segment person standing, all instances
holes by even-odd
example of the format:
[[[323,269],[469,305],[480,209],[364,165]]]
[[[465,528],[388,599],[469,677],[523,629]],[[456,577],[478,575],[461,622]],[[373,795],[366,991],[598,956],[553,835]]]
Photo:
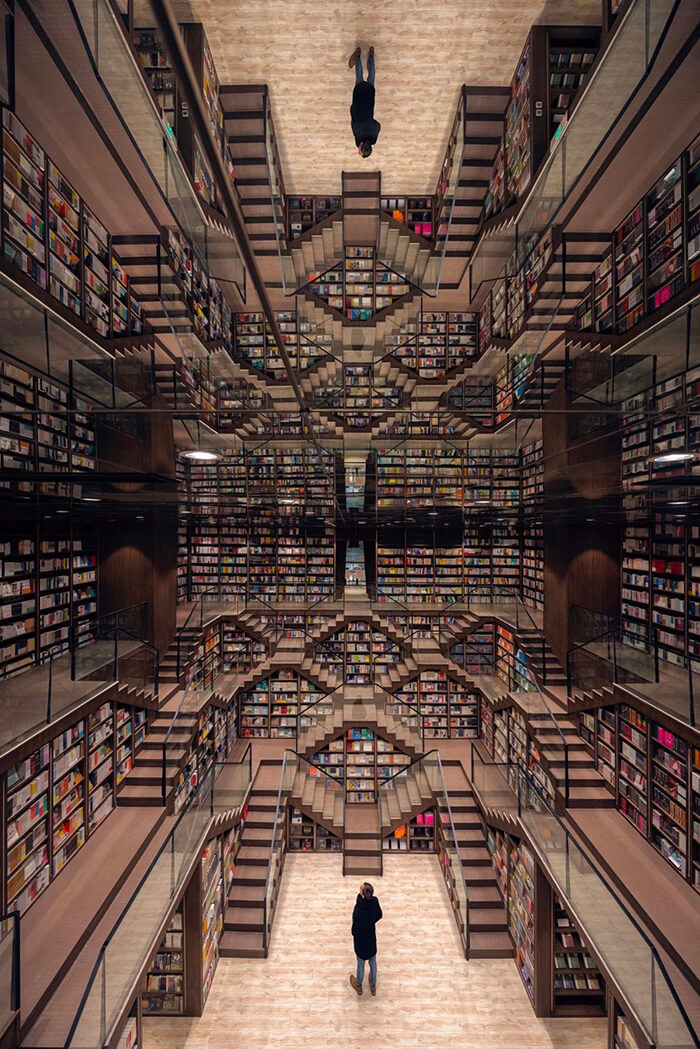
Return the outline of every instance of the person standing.
[[[376,143],[381,127],[380,123],[374,119],[375,90],[374,85],[375,75],[374,48],[371,47],[368,54],[367,67],[368,79],[364,82],[362,65],[361,48],[357,47],[348,61],[349,68],[355,68],[356,78],[351,109],[351,123],[356,145],[361,156],[368,158],[372,152],[372,146]]]
[[[362,996],[362,985],[364,974],[365,962],[369,961],[369,977],[371,995],[376,996],[377,970],[377,959],[376,923],[384,917],[379,902],[374,896],[373,886],[367,882],[362,882],[354,907],[352,922],[352,933],[357,964],[357,973],[349,976],[350,983],[358,995]]]

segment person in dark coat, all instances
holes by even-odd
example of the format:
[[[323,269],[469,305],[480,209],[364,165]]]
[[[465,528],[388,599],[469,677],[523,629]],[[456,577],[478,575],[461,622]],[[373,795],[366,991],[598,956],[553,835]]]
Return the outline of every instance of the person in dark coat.
[[[352,933],[357,963],[357,974],[349,977],[350,982],[358,995],[362,995],[362,985],[366,960],[369,961],[369,977],[371,994],[376,996],[377,968],[377,959],[376,923],[382,918],[382,911],[378,901],[374,896],[373,886],[368,881],[361,884],[353,912]]]
[[[381,125],[374,118],[375,89],[374,84],[375,75],[374,48],[370,47],[367,63],[368,79],[364,82],[361,55],[361,48],[357,47],[349,59],[349,68],[355,67],[356,79],[351,109],[351,123],[356,145],[361,156],[365,158],[369,157],[379,134]]]

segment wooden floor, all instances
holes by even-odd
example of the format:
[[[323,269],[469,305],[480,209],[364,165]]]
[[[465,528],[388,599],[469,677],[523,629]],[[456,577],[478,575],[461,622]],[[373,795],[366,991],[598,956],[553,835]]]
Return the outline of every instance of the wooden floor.
[[[532,23],[563,25],[600,22],[601,0],[443,0],[439,4],[424,0],[344,0],[320,5],[310,0],[173,0],[172,7],[179,19],[203,21],[221,84],[268,83],[287,193],[340,193],[341,170],[352,171],[364,166],[382,172],[382,190],[387,194],[434,192],[462,83],[496,86],[509,84]],[[365,162],[359,157],[351,134],[349,110],[354,82],[346,61],[357,44],[376,47],[376,118],[383,126],[372,157]],[[138,0],[135,12],[150,25],[152,14],[140,11],[145,0]]]
[[[224,1044],[229,1034],[237,1049],[304,1049],[317,1045],[329,1049],[365,1049],[369,1046],[396,1049],[432,1049],[440,1045],[465,1049],[605,1049],[606,1019],[536,1019],[512,960],[464,961],[435,856],[385,856],[384,877],[374,885],[386,917],[378,927],[378,995],[372,999],[366,989],[359,999],[347,981],[355,966],[350,934],[351,912],[358,886],[355,881],[342,877],[340,856],[306,855],[288,857],[270,955],[267,960],[221,959],[202,1018],[144,1020],[144,1049],[206,1049]]]

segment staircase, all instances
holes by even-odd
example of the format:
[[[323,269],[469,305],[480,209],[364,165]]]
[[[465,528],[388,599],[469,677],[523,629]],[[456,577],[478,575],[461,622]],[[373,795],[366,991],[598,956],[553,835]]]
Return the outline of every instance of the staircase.
[[[278,239],[284,207],[284,190],[267,84],[253,85],[223,85],[219,91],[224,118],[224,130],[234,168],[236,187],[248,235],[259,269],[267,287],[282,290],[282,277],[278,252]],[[273,156],[268,157],[267,146],[268,139]],[[287,250],[284,241],[280,246],[283,252]]]
[[[461,158],[457,157],[454,162],[459,164],[454,205],[448,195],[441,202],[435,225],[438,230],[452,218],[440,279],[440,288],[456,290],[463,280],[477,236],[490,176],[503,131],[503,118],[510,95],[509,87],[497,87],[463,86],[457,120],[463,120],[464,147]]]
[[[548,712],[534,713],[527,716],[528,728],[539,748],[542,767],[548,772],[562,807],[565,803],[565,749],[557,728],[561,731],[568,752],[569,768],[569,807],[615,807],[615,796],[609,790],[604,779],[595,767],[593,759],[578,733],[577,728],[566,712],[554,711],[555,726]]]
[[[612,705],[618,702],[613,685],[573,691],[568,695],[568,712],[573,721],[580,711],[595,709],[602,706]]]
[[[419,731],[387,711],[386,703],[381,699],[377,700],[372,686],[352,686],[346,685],[341,693],[333,694],[332,701],[332,713],[314,715],[313,708],[307,711],[307,725],[301,730],[298,741],[298,752],[309,758],[341,734],[346,726],[368,727],[374,730],[383,738],[414,758],[422,752],[423,744]]]
[[[356,805],[350,804],[345,808],[345,825],[343,851],[343,874],[360,878],[381,876],[383,870],[382,841],[379,819],[378,806],[367,804]]]
[[[344,832],[344,809],[345,793],[343,784],[334,780],[322,771],[311,771],[314,767],[300,760],[292,786],[289,800],[294,807],[300,809],[311,818],[342,840]]]
[[[522,646],[527,656],[529,664],[541,682],[549,688],[565,688],[567,684],[566,674],[540,630],[534,627],[519,627],[516,632]]]
[[[171,801],[178,775],[185,761],[197,727],[198,715],[181,710],[168,738],[166,754],[166,795],[163,799],[163,778],[162,774],[163,746],[173,723],[173,718],[182,696],[182,692],[176,692],[165,704],[156,718],[150,723],[148,733],[134,758],[132,769],[117,789],[117,802],[119,806],[148,807],[162,807]]]
[[[182,627],[177,634],[161,661],[159,668],[159,680],[165,684],[180,684],[177,674],[178,662],[178,637],[180,648],[180,675],[182,675],[192,657],[197,645],[201,632],[197,627]]]
[[[442,765],[448,794],[454,829],[468,892],[469,958],[500,958],[513,956],[513,945],[507,930],[507,915],[503,899],[498,888],[486,842],[484,826],[477,803],[461,762],[457,759],[445,759]],[[443,823],[449,823],[449,813],[440,811]]]
[[[247,815],[241,838],[234,877],[226,904],[223,933],[219,945],[219,952],[222,957],[249,957],[262,958],[266,956],[263,933],[265,917],[265,894],[282,762],[262,759],[255,774],[249,797]],[[276,883],[270,898],[275,901],[282,872],[281,866],[276,873]],[[272,915],[268,915],[268,924],[271,925]]]

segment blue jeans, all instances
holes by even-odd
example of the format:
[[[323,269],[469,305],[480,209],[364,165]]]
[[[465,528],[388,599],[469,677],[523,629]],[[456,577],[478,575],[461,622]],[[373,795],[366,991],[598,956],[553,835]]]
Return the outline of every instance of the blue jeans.
[[[375,72],[374,55],[368,56],[367,69],[368,75],[367,79],[369,84],[374,85],[375,77]],[[355,61],[356,84],[363,83],[363,73],[361,55],[358,55]]]
[[[377,976],[377,960],[376,955],[369,959],[369,978],[370,986],[376,986]],[[356,979],[358,986],[362,987],[365,967],[365,960],[356,956],[357,960],[357,966]]]

